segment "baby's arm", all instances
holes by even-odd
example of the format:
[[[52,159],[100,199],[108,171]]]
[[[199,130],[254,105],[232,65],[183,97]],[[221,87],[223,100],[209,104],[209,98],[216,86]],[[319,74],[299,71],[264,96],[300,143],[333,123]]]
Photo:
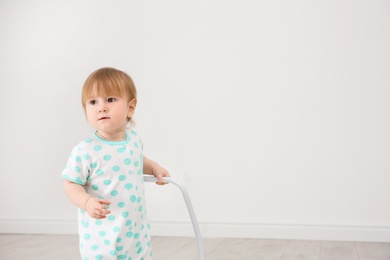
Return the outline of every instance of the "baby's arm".
[[[91,196],[87,193],[82,185],[75,183],[65,179],[64,182],[64,190],[66,195],[73,204],[77,207],[81,209],[86,211],[92,218],[100,219],[105,218],[110,212],[104,204],[109,205],[110,203],[109,201],[96,198]]]
[[[153,175],[159,180],[156,183],[160,185],[164,185],[165,184],[163,181],[163,177],[170,177],[170,175],[168,171],[155,162],[156,161],[151,160],[145,156],[143,156],[143,168],[144,174]]]

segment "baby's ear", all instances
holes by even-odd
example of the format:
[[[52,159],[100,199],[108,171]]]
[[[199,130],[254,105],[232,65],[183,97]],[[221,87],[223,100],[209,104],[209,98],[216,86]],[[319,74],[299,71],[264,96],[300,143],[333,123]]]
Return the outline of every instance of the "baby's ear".
[[[137,101],[135,98],[133,99],[130,101],[129,100],[128,107],[128,117],[130,117],[130,119],[133,115],[134,114],[137,103]]]

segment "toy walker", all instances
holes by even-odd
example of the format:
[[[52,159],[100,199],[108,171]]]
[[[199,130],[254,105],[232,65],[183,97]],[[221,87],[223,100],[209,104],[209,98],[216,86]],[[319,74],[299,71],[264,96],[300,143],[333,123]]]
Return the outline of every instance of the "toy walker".
[[[199,260],[204,260],[204,252],[201,235],[200,231],[196,217],[189,195],[185,186],[175,179],[171,177],[165,177],[164,176],[163,181],[167,183],[171,183],[178,187],[181,191],[184,199],[191,219],[192,225],[194,230],[197,243]],[[144,181],[147,182],[157,182],[157,178],[153,176],[144,175]]]

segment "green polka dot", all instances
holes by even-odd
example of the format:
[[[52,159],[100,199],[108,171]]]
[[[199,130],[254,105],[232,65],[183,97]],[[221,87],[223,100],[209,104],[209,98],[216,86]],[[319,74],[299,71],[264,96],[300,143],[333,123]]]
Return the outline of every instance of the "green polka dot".
[[[116,241],[117,243],[121,243],[122,242],[122,238],[118,237]]]
[[[113,166],[112,169],[113,171],[118,172],[120,169],[120,167],[118,166]]]
[[[136,200],[136,196],[134,195],[133,194],[130,198],[130,200],[134,203]]]
[[[90,158],[89,154],[84,154],[83,156],[84,160],[88,160]]]
[[[141,248],[140,246],[138,250],[137,249],[137,254],[140,254],[143,250],[142,246]]]
[[[137,162],[136,160],[134,163],[134,167],[135,165],[137,167],[139,164],[138,160]]]
[[[118,205],[118,207],[122,208],[125,207],[125,203],[123,202],[119,202]]]
[[[126,211],[122,213],[122,216],[125,218],[127,218],[129,214],[130,213]]]
[[[92,236],[88,233],[84,235],[84,239],[89,240],[91,237]]]
[[[139,146],[140,145],[136,142],[134,142],[134,145],[137,149]]]
[[[140,196],[137,198],[137,202],[140,203],[142,199]]]
[[[102,220],[96,220],[95,223],[97,225],[102,225]]]
[[[83,219],[82,221],[82,225],[84,228],[88,228],[89,225],[87,221],[86,223]]]
[[[120,227],[117,226],[113,228],[113,231],[117,233],[120,232]]]
[[[119,192],[116,190],[112,190],[114,191],[111,191],[110,195],[111,193],[111,196],[118,196]]]
[[[104,183],[106,185],[110,185],[111,184],[111,180],[105,180]]]
[[[104,260],[103,255],[96,255],[95,259],[98,260],[103,260],[103,258]]]
[[[126,183],[128,184],[125,184],[125,189],[129,190],[134,186],[130,183]]]
[[[119,251],[123,250],[123,246],[120,246],[116,247],[116,250]]]
[[[75,159],[76,162],[81,162],[82,161],[80,156],[76,156]]]
[[[76,167],[75,165],[74,170],[76,173],[80,173],[81,172],[81,168],[77,166]]]
[[[94,252],[95,251],[99,249],[99,246],[98,245],[95,245],[91,246],[91,248]]]
[[[143,206],[139,206],[138,211],[141,212],[142,212],[143,208]]]
[[[97,163],[91,163],[90,166],[92,169],[96,168],[97,167]]]
[[[134,236],[135,239],[138,239],[140,235],[139,233],[135,233]]]
[[[104,237],[106,235],[106,231],[100,231],[99,234],[99,236]]]
[[[148,247],[152,246],[151,245],[151,243],[150,239],[147,243]]]
[[[131,164],[131,160],[129,158],[125,158],[127,159],[124,159],[124,163],[127,165],[130,165]]]
[[[112,156],[108,154],[107,154],[103,156],[103,158],[106,162],[107,161],[111,160]]]
[[[118,148],[117,151],[119,153],[124,153],[126,150],[126,148],[120,147],[122,148]]]
[[[82,179],[79,177],[78,176],[75,180],[76,183],[84,183]]]
[[[131,220],[127,220],[126,222],[126,226],[130,226],[132,222]]]
[[[119,175],[118,178],[121,182],[122,181],[126,179],[126,176],[124,175]]]
[[[136,244],[136,247],[138,247],[142,244],[141,243],[139,240]]]
[[[102,146],[98,145],[96,145],[96,147],[95,145],[93,149],[96,151],[100,151],[102,148]]]
[[[104,244],[106,245],[110,245],[110,241],[108,240],[104,240]]]
[[[110,254],[111,256],[115,256],[116,255],[116,251],[112,250],[111,249]]]
[[[91,138],[87,138],[87,140],[86,138],[84,142],[86,143],[90,143],[94,140]]]
[[[104,171],[102,169],[98,169],[96,172],[96,176],[97,174],[99,176],[104,174]]]
[[[139,175],[143,174],[142,168],[141,170],[140,168],[137,172],[138,176]],[[142,179],[142,181],[143,181],[143,180]]]
[[[133,232],[130,231],[126,233],[126,237],[131,238],[133,236]]]
[[[113,221],[115,220],[115,216],[113,215],[111,215],[107,217],[108,220]]]
[[[94,190],[98,190],[98,185],[94,184],[92,186],[93,191]]]
[[[127,259],[127,255],[120,255],[119,254],[118,259],[122,260],[123,259]],[[129,259],[131,260],[131,258]]]

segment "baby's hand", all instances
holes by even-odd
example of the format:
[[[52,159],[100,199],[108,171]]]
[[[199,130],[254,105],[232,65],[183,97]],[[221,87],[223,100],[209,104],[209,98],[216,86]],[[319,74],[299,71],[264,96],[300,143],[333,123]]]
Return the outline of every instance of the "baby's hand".
[[[168,171],[159,165],[157,164],[155,164],[152,169],[153,174],[157,179],[158,181],[155,183],[159,185],[164,185],[168,183],[163,182],[163,177],[170,177],[170,175]]]
[[[111,213],[107,208],[106,204],[107,205],[112,204],[109,201],[92,197],[87,200],[85,208],[90,217],[97,219],[101,219],[106,218],[107,215]]]

